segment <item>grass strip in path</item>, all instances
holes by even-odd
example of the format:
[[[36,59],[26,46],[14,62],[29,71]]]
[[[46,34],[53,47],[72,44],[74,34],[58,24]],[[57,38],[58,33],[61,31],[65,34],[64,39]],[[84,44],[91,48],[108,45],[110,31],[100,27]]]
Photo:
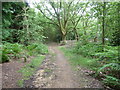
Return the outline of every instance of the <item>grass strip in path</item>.
[[[31,61],[30,63],[26,65],[17,72],[22,73],[23,79],[18,81],[18,86],[23,87],[24,80],[28,80],[30,76],[32,76],[37,69],[45,58],[45,56],[41,55],[38,56],[32,60]]]

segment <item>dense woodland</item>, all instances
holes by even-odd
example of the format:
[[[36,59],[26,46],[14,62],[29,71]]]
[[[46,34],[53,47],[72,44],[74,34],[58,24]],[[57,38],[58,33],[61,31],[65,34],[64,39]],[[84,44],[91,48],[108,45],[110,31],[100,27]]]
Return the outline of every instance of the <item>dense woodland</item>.
[[[68,56],[72,55],[75,57],[70,57],[74,60],[70,61],[76,65],[77,65],[81,64],[91,69],[95,72],[93,76],[100,79],[104,84],[116,89],[118,89],[120,85],[120,55],[119,51],[120,43],[120,2],[84,2],[74,1],[74,0],[70,2],[51,2],[46,1],[32,4],[33,8],[29,3],[25,2],[26,3],[20,2],[3,2],[2,5],[2,45],[0,45],[2,52],[1,51],[2,58],[0,62],[3,63],[8,62],[12,60],[12,58],[18,59],[19,58],[24,58],[25,63],[27,59],[31,56],[35,56],[39,54],[44,54],[48,53],[48,49],[45,43],[54,42],[62,44],[60,45],[64,45],[70,40],[76,40],[75,45],[71,48],[62,48],[63,51],[68,54]],[[78,59],[82,58],[82,60],[81,61]]]

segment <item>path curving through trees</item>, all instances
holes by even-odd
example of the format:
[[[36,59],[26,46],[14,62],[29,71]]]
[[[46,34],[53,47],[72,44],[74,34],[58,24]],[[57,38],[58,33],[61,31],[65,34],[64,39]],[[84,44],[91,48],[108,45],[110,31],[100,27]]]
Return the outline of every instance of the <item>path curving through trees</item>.
[[[87,76],[84,71],[86,71],[86,69],[81,67],[80,66],[78,71],[75,71],[71,66],[67,59],[64,55],[62,51],[60,49],[59,51],[59,46],[57,44],[53,43],[49,45],[49,52],[53,55],[48,55],[46,59],[45,59],[43,63],[40,67],[40,68],[30,80],[26,81],[26,87],[44,88],[102,88],[102,84],[97,80],[90,76]],[[47,73],[46,71],[47,69]]]
[[[55,84],[54,82],[53,87],[61,88],[65,87],[63,88],[78,88],[79,86],[79,85],[75,80],[75,75],[72,71],[71,67],[67,60],[61,51],[59,50],[57,45],[51,45],[53,46],[49,46],[50,52],[52,50],[55,55],[55,62],[57,66],[55,70],[55,73],[57,77],[55,80]]]

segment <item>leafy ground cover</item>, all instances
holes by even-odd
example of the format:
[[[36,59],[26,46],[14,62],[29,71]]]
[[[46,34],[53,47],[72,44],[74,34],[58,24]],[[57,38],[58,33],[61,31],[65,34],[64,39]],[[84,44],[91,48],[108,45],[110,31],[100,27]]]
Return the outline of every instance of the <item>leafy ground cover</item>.
[[[23,77],[23,79],[18,81],[18,85],[21,87],[23,87],[24,84],[24,80],[28,80],[31,75],[33,75],[33,74],[40,65],[44,59],[46,57],[42,55],[40,55],[35,58],[28,64],[24,67],[19,70],[18,72],[22,73]]]
[[[19,65],[21,66],[19,67],[23,67],[20,65],[24,65],[26,66],[22,68],[18,68],[20,69],[18,72],[14,71],[10,74],[13,74],[13,72],[16,73],[17,76],[16,77],[18,76],[19,78],[19,74],[21,75],[22,73],[23,78],[22,76],[22,80],[16,79],[19,80],[18,83],[19,86],[22,87],[24,83],[24,80],[30,79],[29,78],[36,70],[42,62],[44,60],[45,56],[45,54],[49,53],[48,52],[48,49],[46,45],[41,43],[36,43],[30,44],[26,46],[18,43],[10,43],[6,42],[4,43],[2,44],[4,45],[1,45],[2,52],[1,53],[2,58],[0,62],[1,63],[3,63],[8,62],[10,65],[12,62],[15,63],[14,60],[19,62],[20,63],[24,63]],[[8,78],[10,78],[10,75],[7,74],[10,72],[5,72],[4,75],[8,75]],[[15,66],[10,66],[12,68],[10,70],[17,70],[19,69],[15,69],[12,67],[17,67]],[[3,68],[5,67],[9,69],[9,66],[7,63],[6,64]],[[34,59],[30,58],[32,57],[36,57]],[[14,83],[16,82],[14,79]],[[28,59],[33,59],[31,60]],[[8,66],[6,66],[7,64]]]
[[[77,66],[81,65],[90,69],[94,71],[95,71],[95,72],[94,76],[98,78],[100,78],[101,81],[106,85],[107,85],[112,88],[117,89],[119,88],[120,84],[119,74],[120,72],[120,67],[118,59],[118,47],[109,46],[105,45],[103,50],[103,46],[94,44],[94,43],[85,44],[85,45],[79,42],[79,43],[75,44],[77,45],[71,48],[67,48],[63,47],[60,49],[65,52],[64,53],[69,59],[69,60],[73,66]]]
[[[2,58],[0,62],[3,63],[4,62],[8,62],[14,58],[16,59],[20,58],[24,58],[25,63],[26,61],[29,56],[34,56],[38,54],[44,54],[48,53],[48,51],[47,46],[41,43],[37,43],[31,44],[27,46],[21,45],[23,44],[13,43],[15,44],[10,43],[6,43],[1,46],[2,48]]]

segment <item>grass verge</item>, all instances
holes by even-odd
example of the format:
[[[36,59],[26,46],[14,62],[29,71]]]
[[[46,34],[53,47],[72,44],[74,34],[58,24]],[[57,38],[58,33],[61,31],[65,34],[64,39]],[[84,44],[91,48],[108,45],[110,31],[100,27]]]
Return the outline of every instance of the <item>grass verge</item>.
[[[65,56],[67,57],[70,62],[70,63],[73,67],[80,66],[86,67],[93,70],[94,69],[96,69],[99,65],[99,63],[97,63],[97,59],[93,59],[89,57],[84,57],[84,56],[71,52],[74,50],[71,48],[69,49],[64,47],[59,47],[61,48],[59,49],[63,51]]]
[[[45,56],[41,55],[38,56],[32,60],[29,64],[26,65],[17,72],[22,73],[23,79],[18,81],[18,85],[21,87],[23,87],[24,81],[24,80],[28,80],[31,75],[33,75],[33,74],[38,67],[39,67],[43,60],[44,60]]]

